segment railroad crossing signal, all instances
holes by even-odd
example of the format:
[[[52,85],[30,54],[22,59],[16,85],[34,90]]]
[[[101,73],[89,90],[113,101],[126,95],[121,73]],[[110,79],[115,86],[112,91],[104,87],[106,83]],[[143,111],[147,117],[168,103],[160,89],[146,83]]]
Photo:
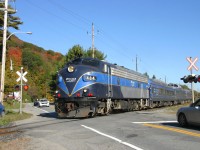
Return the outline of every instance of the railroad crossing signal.
[[[188,83],[189,82],[190,83],[194,82],[195,83],[200,82],[200,75],[196,75],[192,74],[192,75],[185,76],[182,78],[180,79],[183,80],[184,83]]]
[[[19,78],[15,81],[19,82],[21,79],[22,77],[22,80],[26,81],[25,82],[29,81],[25,78],[25,76],[28,72],[27,71],[22,74],[18,71],[16,72],[19,76]]]
[[[192,58],[190,57],[185,58],[189,61],[190,65],[188,68],[188,70],[192,70],[193,67],[196,71],[198,71],[198,68],[195,64],[198,60],[197,56],[192,62]]]
[[[27,91],[29,87],[28,85],[24,85],[24,87],[23,87],[25,91]]]

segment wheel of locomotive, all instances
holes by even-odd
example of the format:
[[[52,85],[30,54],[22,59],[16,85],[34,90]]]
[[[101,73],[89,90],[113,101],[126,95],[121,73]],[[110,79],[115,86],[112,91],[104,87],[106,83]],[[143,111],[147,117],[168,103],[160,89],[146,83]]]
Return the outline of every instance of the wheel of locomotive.
[[[89,118],[92,118],[96,116],[96,112],[90,112],[88,115]]]
[[[131,101],[130,104],[130,111],[133,111],[134,110],[133,101]]]
[[[91,118],[95,117],[97,114],[97,109],[98,108],[94,107],[92,112],[89,112],[88,117]]]
[[[104,110],[105,109],[104,113],[105,115],[109,115],[112,111],[110,108],[107,112],[107,108],[105,106]]]
[[[129,112],[132,110],[132,104],[130,100],[128,100],[127,103],[128,103],[126,111]]]
[[[57,117],[58,119],[62,119],[65,118],[64,114],[62,113],[57,113]]]
[[[180,113],[178,117],[178,121],[180,126],[185,127],[183,126],[187,126],[188,122],[187,124],[187,120],[184,114],[182,113]]]
[[[139,106],[137,102],[135,100],[133,103],[133,109],[135,110],[139,110]]]

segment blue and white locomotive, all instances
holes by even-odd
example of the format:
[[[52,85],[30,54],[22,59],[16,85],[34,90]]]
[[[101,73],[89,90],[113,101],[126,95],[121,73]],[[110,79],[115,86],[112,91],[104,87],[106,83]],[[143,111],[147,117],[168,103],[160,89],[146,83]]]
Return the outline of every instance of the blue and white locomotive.
[[[78,58],[66,64],[66,66],[58,72],[57,87],[58,89],[56,93],[55,109],[59,117],[83,117],[99,115],[104,115],[109,113],[114,110],[122,110],[126,111],[139,110],[144,108],[175,104],[191,99],[191,92],[187,90],[184,90],[181,88],[172,84],[170,86],[162,82],[156,80],[150,79],[146,76],[139,73],[120,66],[96,59],[92,58]]]

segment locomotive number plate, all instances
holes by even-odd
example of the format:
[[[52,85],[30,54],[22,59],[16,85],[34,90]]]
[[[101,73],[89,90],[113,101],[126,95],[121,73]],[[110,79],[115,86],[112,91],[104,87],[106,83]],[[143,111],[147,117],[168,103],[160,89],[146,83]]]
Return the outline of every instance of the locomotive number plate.
[[[76,80],[76,78],[66,78],[66,82],[75,82]]]

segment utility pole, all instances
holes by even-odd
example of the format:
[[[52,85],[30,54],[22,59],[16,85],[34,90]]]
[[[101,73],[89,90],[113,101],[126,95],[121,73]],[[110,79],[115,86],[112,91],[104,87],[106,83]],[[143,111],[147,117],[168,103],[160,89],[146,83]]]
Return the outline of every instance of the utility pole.
[[[94,24],[92,22],[92,53],[93,51],[92,56],[94,59]]]
[[[3,35],[3,41],[2,56],[2,64],[1,79],[1,85],[0,89],[1,87],[0,94],[1,92],[0,97],[0,102],[3,103],[4,95],[4,86],[5,74],[5,70],[6,54],[6,48],[7,32],[7,23],[8,7],[8,0],[5,0],[5,4],[4,15],[4,20]]]
[[[22,114],[22,106],[23,100],[22,102],[23,96],[23,91],[22,93],[23,89],[23,67],[21,67],[21,78],[20,76],[21,80],[21,86],[20,84],[21,88],[20,86],[21,90],[20,94],[21,92],[20,96],[21,94],[20,107],[20,114]]]
[[[138,71],[138,67],[137,60],[137,54],[136,56],[136,73]]]
[[[94,43],[95,32],[94,34],[94,24],[92,22],[92,35],[91,33],[92,37],[92,58],[96,57],[95,56],[95,52]],[[99,32],[97,29],[97,34]],[[87,34],[89,34],[88,31]]]
[[[191,82],[191,86],[192,94],[192,101],[194,104],[194,86],[193,82]],[[192,74],[193,72],[191,67],[191,76]],[[191,62],[192,61],[192,57],[190,57]]]

